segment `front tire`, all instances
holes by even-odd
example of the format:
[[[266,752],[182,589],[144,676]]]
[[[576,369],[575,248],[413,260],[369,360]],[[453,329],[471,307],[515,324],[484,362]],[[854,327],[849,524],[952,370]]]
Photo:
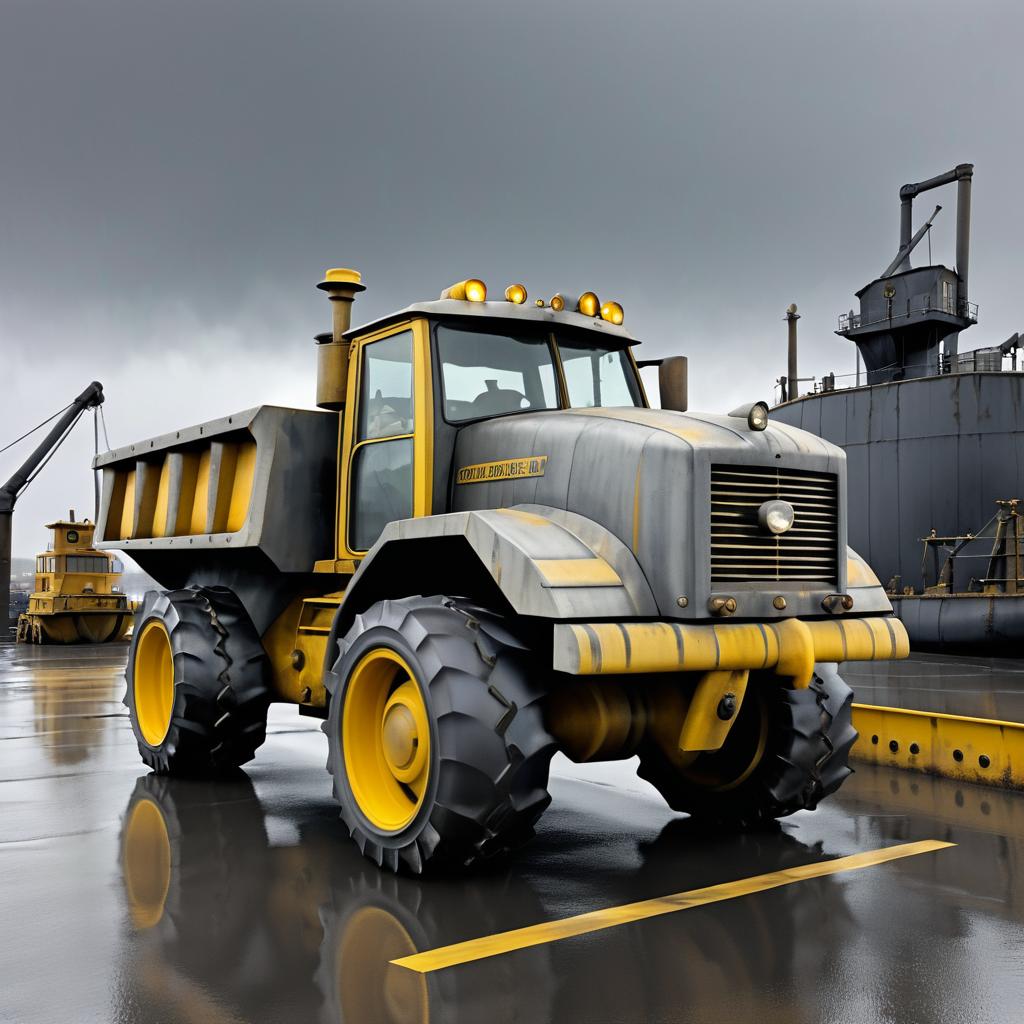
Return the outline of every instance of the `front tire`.
[[[382,867],[419,874],[429,867],[462,867],[512,849],[531,837],[534,824],[551,800],[547,791],[548,767],[555,743],[544,728],[541,705],[545,693],[526,649],[494,613],[442,597],[417,597],[378,602],[357,618],[339,646],[339,656],[326,681],[331,703],[324,727],[329,743],[328,765],[344,823],[363,854]]]
[[[751,680],[737,719],[721,750],[700,755],[693,763],[682,767],[673,764],[663,751],[652,744],[641,751],[638,775],[652,784],[673,809],[714,823],[736,827],[751,827],[804,810],[814,809],[821,800],[835,792],[852,771],[848,763],[850,750],[858,735],[852,724],[852,693],[833,664],[818,664],[809,687],[795,690]]]
[[[250,761],[265,738],[267,714],[271,696],[269,661],[247,612],[232,591],[221,587],[193,587],[186,590],[148,593],[136,620],[128,661],[125,702],[143,761],[157,772],[176,774],[204,774],[227,771]]]

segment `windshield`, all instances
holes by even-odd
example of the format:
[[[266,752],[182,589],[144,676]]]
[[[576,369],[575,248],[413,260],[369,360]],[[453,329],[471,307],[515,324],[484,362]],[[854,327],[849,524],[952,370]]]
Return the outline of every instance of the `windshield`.
[[[611,351],[577,343],[560,342],[558,346],[564,373],[570,407],[577,408],[626,406],[635,407],[642,405],[633,366],[626,351]]]
[[[460,422],[484,417],[559,408],[552,349],[547,337],[503,335],[443,325],[437,327],[437,342],[443,380],[445,418],[450,422]]]

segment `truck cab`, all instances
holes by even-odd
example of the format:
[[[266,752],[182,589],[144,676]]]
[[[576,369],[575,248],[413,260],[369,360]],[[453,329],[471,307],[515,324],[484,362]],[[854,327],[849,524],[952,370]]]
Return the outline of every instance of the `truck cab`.
[[[464,429],[481,421],[524,414],[599,407],[648,408],[648,403],[632,351],[635,340],[619,325],[572,311],[514,303],[444,299],[416,305],[343,335],[348,369],[342,419],[337,532],[338,558],[357,560],[366,554],[389,522],[453,511],[459,507],[459,480],[452,472],[459,436]],[[515,471],[514,467],[489,467],[490,480]],[[321,336],[323,345],[338,344]]]

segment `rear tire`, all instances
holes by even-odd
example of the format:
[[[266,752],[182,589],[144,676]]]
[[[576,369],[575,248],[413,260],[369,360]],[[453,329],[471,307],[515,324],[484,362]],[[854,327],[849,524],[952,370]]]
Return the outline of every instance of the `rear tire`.
[[[125,702],[143,761],[157,772],[176,774],[204,774],[227,771],[250,761],[265,738],[267,713],[271,695],[269,661],[247,612],[232,591],[221,587],[195,587],[185,590],[149,593],[137,617],[128,660]]]
[[[638,775],[652,784],[672,808],[716,824],[751,827],[804,810],[814,809],[821,800],[835,792],[853,770],[848,766],[849,752],[858,735],[851,722],[853,695],[833,664],[818,664],[809,687],[799,690],[763,685],[752,679],[738,717],[721,751],[703,754],[683,769],[673,764],[663,751],[651,744],[641,752]],[[764,746],[757,757],[755,744]]]
[[[463,867],[518,847],[533,834],[533,825],[550,801],[546,781],[555,743],[544,727],[541,706],[545,691],[527,649],[509,632],[502,619],[489,611],[442,597],[415,597],[377,603],[357,618],[345,638],[339,642],[339,656],[326,682],[331,704],[324,728],[329,744],[328,764],[341,817],[360,850],[379,866],[419,874],[429,867]]]

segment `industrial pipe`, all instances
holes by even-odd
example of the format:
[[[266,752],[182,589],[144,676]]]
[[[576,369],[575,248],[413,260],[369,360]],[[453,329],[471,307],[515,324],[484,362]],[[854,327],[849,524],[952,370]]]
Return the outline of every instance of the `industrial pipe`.
[[[796,322],[800,317],[797,311],[797,306],[794,302],[787,309],[786,318],[788,325],[788,393],[787,398],[791,400],[798,397],[798,363],[797,330]]]
[[[970,235],[972,169],[958,178],[956,237],[956,270],[960,280],[959,285],[958,306],[962,311],[961,315],[967,317]],[[962,165],[970,169],[972,165]]]
[[[922,182],[904,184],[899,191],[901,202],[900,229],[900,250],[911,243],[912,233],[912,200],[921,193],[957,181],[958,187],[956,254],[957,272],[961,282],[960,299],[965,305],[967,297],[967,278],[969,259],[970,209],[971,182],[973,174],[973,164],[966,163],[958,165],[951,170]],[[911,269],[909,250],[899,264],[896,273]]]
[[[897,257],[898,262],[895,272],[903,272],[913,268],[910,260],[911,242],[913,231],[912,219],[913,203],[913,196],[903,197],[901,191],[900,232],[900,253],[903,258]],[[888,275],[883,273],[883,277]]]

